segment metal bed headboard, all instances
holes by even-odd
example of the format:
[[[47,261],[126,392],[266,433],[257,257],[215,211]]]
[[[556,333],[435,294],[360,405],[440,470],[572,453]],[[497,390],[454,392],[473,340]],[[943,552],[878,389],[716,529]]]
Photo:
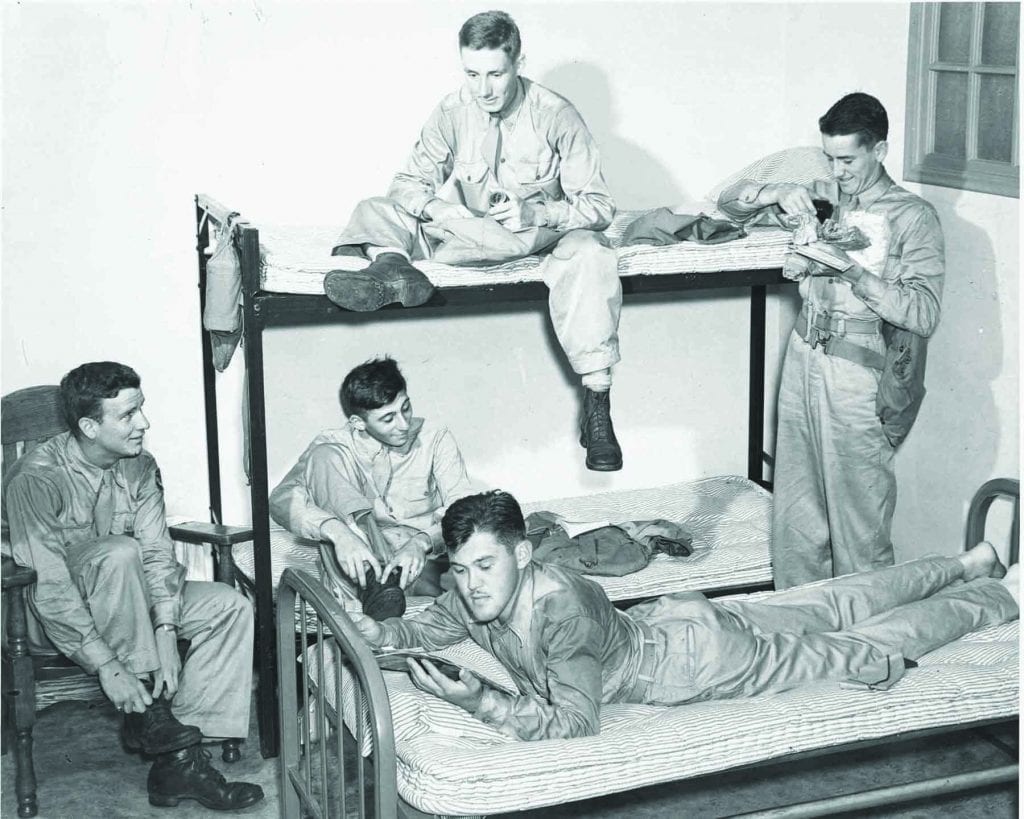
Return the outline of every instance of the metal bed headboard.
[[[988,512],[993,502],[1001,497],[1013,500],[1013,515],[1009,546],[1008,561],[1010,565],[1017,563],[1019,558],[1020,484],[1019,479],[997,478],[984,483],[975,494],[969,508],[965,536],[965,549],[969,549],[984,539]]]
[[[305,572],[286,569],[280,580],[276,618],[279,659],[280,775],[281,816],[290,819],[302,816],[324,817],[356,815],[378,819],[397,819],[397,792],[394,735],[390,706],[384,680],[364,639],[325,587]],[[345,668],[348,682],[355,686],[355,737],[344,724],[342,682]],[[370,761],[363,755],[368,727],[371,742]],[[355,776],[349,777],[346,762],[355,759]],[[333,686],[333,702],[327,695],[327,686]],[[364,711],[370,716],[368,722],[361,717]]]

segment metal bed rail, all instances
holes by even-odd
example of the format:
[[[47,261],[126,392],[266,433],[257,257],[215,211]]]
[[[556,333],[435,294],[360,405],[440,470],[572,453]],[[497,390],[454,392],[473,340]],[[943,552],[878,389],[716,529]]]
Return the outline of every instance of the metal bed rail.
[[[286,819],[310,816],[321,818],[350,816],[397,819],[397,800],[395,746],[390,706],[383,678],[365,641],[329,592],[307,573],[287,568],[280,581],[276,621],[280,673],[279,677],[281,742],[280,765],[280,815]],[[343,721],[343,675],[354,688],[354,736]],[[369,756],[362,755],[368,738],[371,742]]]

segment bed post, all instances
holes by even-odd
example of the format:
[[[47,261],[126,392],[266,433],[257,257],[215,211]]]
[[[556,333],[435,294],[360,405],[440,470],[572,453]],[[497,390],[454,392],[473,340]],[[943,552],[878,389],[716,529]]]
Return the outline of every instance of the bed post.
[[[202,323],[206,305],[207,249],[209,242],[209,222],[206,209],[201,205],[196,196],[196,230],[199,279],[200,321],[207,461],[209,501],[209,509],[212,523],[222,524],[222,512],[216,386],[216,374],[213,363],[211,338]]]
[[[765,285],[751,286],[750,311],[748,441],[748,479],[762,486],[768,485],[764,478],[763,466],[765,457],[764,445],[766,347],[766,297],[767,289]]]
[[[257,298],[260,288],[260,256],[258,230],[242,222],[239,226],[238,237],[242,275],[243,309],[243,344],[246,372],[246,412],[249,429],[250,484],[255,585],[257,688],[257,712],[261,751],[264,758],[277,757],[279,749],[279,730],[277,710],[277,657],[274,627],[274,611],[269,528],[269,499],[262,334],[264,329],[260,307]]]

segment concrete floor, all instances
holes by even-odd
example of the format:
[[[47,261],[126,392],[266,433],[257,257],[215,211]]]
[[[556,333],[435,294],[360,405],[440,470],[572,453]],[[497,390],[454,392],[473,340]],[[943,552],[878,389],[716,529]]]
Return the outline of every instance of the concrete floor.
[[[959,734],[847,753],[835,758],[820,758],[722,775],[700,785],[677,783],[552,808],[504,815],[521,819],[560,819],[564,817],[592,817],[596,819],[651,819],[721,817],[824,796],[928,777],[945,775],[1006,763],[1007,756],[991,743],[972,734]],[[216,815],[193,802],[184,802],[176,809],[158,809],[148,805],[145,788],[148,766],[140,757],[123,752],[117,739],[118,716],[110,705],[90,706],[79,703],[62,703],[38,714],[35,749],[40,816],[75,819],[145,817],[194,817]],[[987,819],[1008,819],[1018,816],[1017,784],[858,815],[899,819],[942,817],[976,817]],[[254,739],[243,745],[243,760],[230,766],[220,762],[218,746],[212,746],[215,764],[230,778],[258,782],[264,789],[267,800],[236,815],[271,818],[279,816],[277,760],[263,760]],[[2,763],[0,815],[14,817],[13,762],[9,753]],[[1016,731],[1004,728],[997,733],[1003,742],[1017,748]]]

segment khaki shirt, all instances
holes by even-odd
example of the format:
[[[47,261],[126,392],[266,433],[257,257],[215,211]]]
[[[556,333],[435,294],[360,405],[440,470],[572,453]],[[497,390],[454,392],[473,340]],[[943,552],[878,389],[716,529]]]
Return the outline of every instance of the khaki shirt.
[[[67,567],[67,556],[77,547],[98,537],[93,512],[105,471],[111,473],[114,510],[110,534],[132,536],[140,545],[153,623],[179,625],[185,570],[176,560],[166,522],[162,482],[155,459],[145,450],[138,457],[121,459],[107,471],[87,462],[75,438],[68,431],[49,440],[18,460],[5,479],[2,518],[15,561],[36,570],[38,577],[30,598],[49,638],[60,651],[92,673],[116,655],[102,639]]]
[[[609,225],[616,209],[602,174],[598,147],[578,112],[565,98],[521,76],[517,96],[501,121],[502,149],[497,178],[482,150],[490,119],[465,86],[445,97],[430,116],[403,170],[395,176],[387,195],[400,203],[404,209],[418,218],[447,181],[452,183],[459,200],[478,216],[489,210],[488,195],[503,187],[524,198],[542,204],[548,227],[561,232],[577,229],[602,230]]]
[[[401,447],[387,446],[348,424],[339,429],[325,430],[316,436],[270,497],[270,510],[274,521],[300,537],[319,540],[323,523],[335,518],[349,522],[355,513],[372,510],[379,523],[404,525],[429,534],[435,554],[443,551],[439,521],[446,506],[472,491],[462,456],[452,434],[445,427],[434,427],[420,418],[413,418],[408,441]]]
[[[853,318],[878,318],[924,337],[930,336],[938,326],[944,278],[944,238],[937,214],[930,203],[897,185],[884,170],[871,187],[860,193],[854,206],[843,196],[836,197],[836,184],[829,180],[817,180],[810,188],[812,196],[838,202],[840,219],[857,226],[872,240],[872,246],[860,251],[847,251],[850,258],[866,272],[853,285],[839,276],[808,276],[800,281],[800,294],[817,309]],[[733,219],[750,223],[763,222],[778,224],[781,211],[777,205],[765,207],[746,204],[737,200],[738,184],[723,192],[718,206]]]

